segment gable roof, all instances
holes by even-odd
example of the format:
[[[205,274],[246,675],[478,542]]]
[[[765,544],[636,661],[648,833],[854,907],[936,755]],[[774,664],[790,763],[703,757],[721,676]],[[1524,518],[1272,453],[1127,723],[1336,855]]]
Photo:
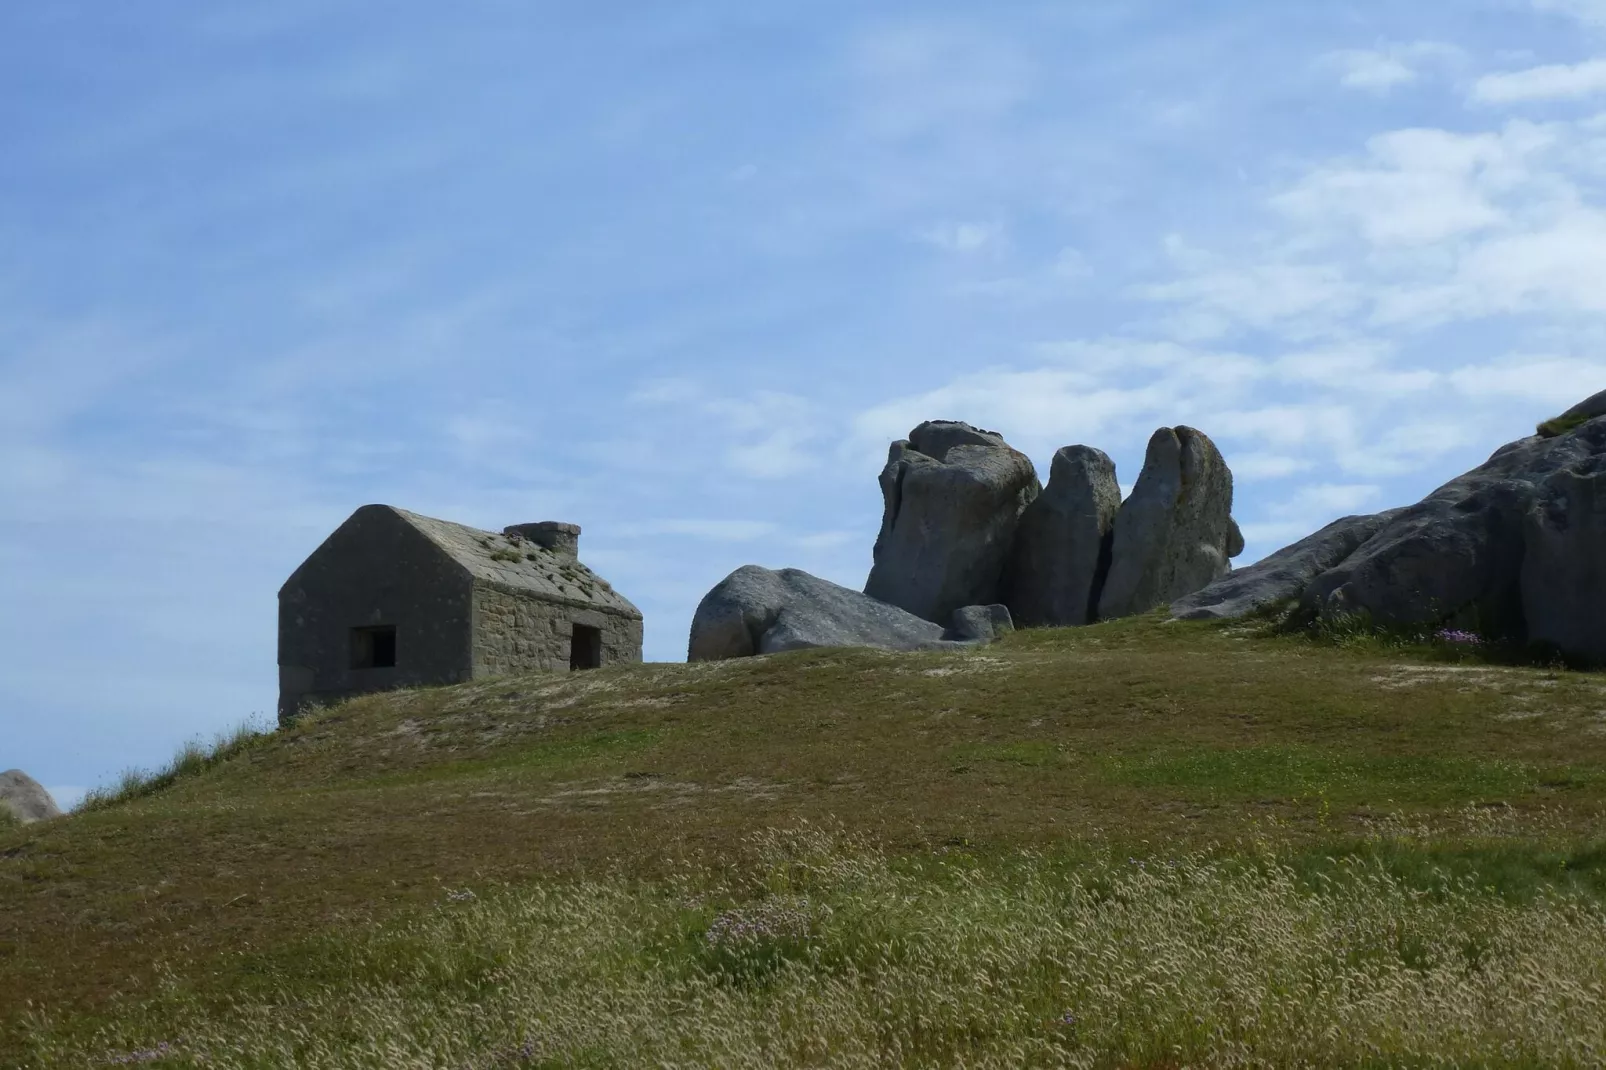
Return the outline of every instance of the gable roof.
[[[514,592],[527,592],[547,600],[641,619],[641,612],[604,580],[579,561],[559,555],[531,541],[416,514],[391,506],[386,507],[404,522],[408,523],[477,579]]]

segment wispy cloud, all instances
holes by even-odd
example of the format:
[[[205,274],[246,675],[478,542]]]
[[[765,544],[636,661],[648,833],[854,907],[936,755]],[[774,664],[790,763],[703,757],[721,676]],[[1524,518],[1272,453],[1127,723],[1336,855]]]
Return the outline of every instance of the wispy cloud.
[[[1606,26],[1606,0],[1532,0],[1533,7],[1539,11],[1555,13],[1575,18],[1588,23]]]
[[[614,526],[612,535],[621,538],[637,538],[664,535],[670,535],[724,542],[748,542],[771,535],[778,527],[772,522],[739,519],[665,519]]]
[[[1001,224],[984,222],[946,222],[922,229],[917,236],[925,243],[949,252],[962,253],[973,253],[1000,241],[1004,235]]]
[[[1341,84],[1348,88],[1384,94],[1397,87],[1418,81],[1424,66],[1435,62],[1441,64],[1463,58],[1462,49],[1440,42],[1423,41],[1403,44],[1390,44],[1371,49],[1351,49],[1332,52],[1322,57],[1322,64],[1338,72]]]
[[[1594,59],[1572,65],[1547,65],[1519,71],[1495,73],[1482,76],[1473,84],[1470,98],[1481,103],[1506,104],[1572,99],[1606,93],[1606,60]]]
[[[914,137],[942,127],[964,127],[995,120],[1020,105],[1031,93],[1034,65],[1027,53],[1009,38],[990,31],[985,23],[930,20],[887,23],[862,33],[851,50],[851,71],[865,86],[859,118],[865,130],[879,137],[898,139]]]

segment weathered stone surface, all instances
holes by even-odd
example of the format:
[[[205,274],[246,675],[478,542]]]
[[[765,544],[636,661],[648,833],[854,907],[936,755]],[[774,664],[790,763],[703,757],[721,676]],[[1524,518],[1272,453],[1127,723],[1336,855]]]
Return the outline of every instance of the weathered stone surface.
[[[1041,490],[1031,461],[996,434],[951,421],[931,421],[914,428],[908,440],[893,443],[880,479],[885,511],[864,593],[932,622],[947,621],[962,606],[997,603],[1021,513]]]
[[[1232,476],[1223,458],[1209,437],[1190,427],[1157,429],[1149,442],[1144,467],[1131,495],[1116,515],[1109,573],[1099,600],[1098,617],[1106,619],[1141,613],[1199,590],[1229,571],[1229,548],[1242,537],[1232,537]]]
[[[449,684],[494,675],[640,661],[643,631],[640,611],[575,557],[580,528],[555,522],[516,526],[500,535],[378,504],[359,508],[300,565],[279,591],[280,723],[289,723],[306,707],[332,704],[358,694],[395,688]]]
[[[1568,409],[1560,416],[1564,419],[1581,417],[1587,419],[1591,419],[1606,415],[1606,390],[1602,390]]]
[[[1253,565],[1232,571],[1200,590],[1171,603],[1171,613],[1180,619],[1225,619],[1245,616],[1272,604],[1296,600],[1317,576],[1341,563],[1387,524],[1401,509],[1378,514],[1350,516],[1337,520],[1311,535],[1272,554]]]
[[[989,639],[1009,628],[1005,607],[966,607],[956,614],[956,631],[946,633],[943,627],[876,599],[796,569],[771,570],[750,564],[736,570],[701,599],[690,629],[688,661],[717,660],[805,648],[862,646],[901,651],[954,648]]]
[[[961,641],[990,641],[1014,630],[1012,615],[1008,607],[1002,604],[983,606],[968,606],[956,610],[945,638]]]
[[[18,821],[25,823],[60,816],[62,812],[50,795],[48,791],[20,769],[11,769],[0,774],[0,806],[10,811]]]
[[[1523,639],[1528,633],[1521,589],[1521,570],[1526,551],[1528,513],[1544,495],[1544,485],[1553,474],[1570,469],[1592,470],[1606,451],[1606,421],[1593,421],[1557,438],[1531,436],[1500,447],[1486,463],[1441,486],[1417,504],[1399,511],[1388,524],[1341,564],[1317,577],[1302,597],[1308,611],[1327,617],[1360,611],[1380,623],[1406,625],[1441,623],[1473,628],[1487,635]]]
[[[1235,519],[1229,518],[1229,526],[1226,553],[1228,558],[1235,558],[1241,554],[1245,547],[1245,540],[1240,527]]]
[[[1599,466],[1603,458],[1597,455],[1590,466],[1558,471],[1546,480],[1526,517],[1523,564],[1520,577],[1521,601],[1530,639],[1551,644],[1572,655],[1598,663],[1606,661],[1606,472]]]
[[[578,561],[581,529],[577,524],[555,521],[542,521],[506,526],[501,533],[505,536],[527,539],[548,550],[560,558],[572,561]]]
[[[1529,436],[1503,446],[1484,464],[1443,485],[1420,502],[1397,513],[1390,522],[1346,560],[1314,580],[1301,600],[1309,612],[1328,617],[1358,611],[1383,624],[1447,624],[1474,629],[1486,635],[1521,640],[1531,636],[1530,622],[1551,630],[1574,613],[1563,604],[1553,615],[1545,608],[1546,599],[1559,597],[1555,584],[1558,573],[1585,576],[1583,557],[1591,553],[1588,532],[1594,521],[1559,502],[1570,494],[1582,504],[1585,491],[1567,472],[1586,478],[1606,464],[1606,420],[1593,420],[1556,437]],[[1530,547],[1538,553],[1532,565],[1531,595],[1523,589]],[[1565,532],[1556,520],[1559,507],[1572,514]],[[1606,554],[1606,545],[1595,542],[1593,555]],[[1537,509],[1546,516],[1529,517]]]
[[[1054,456],[1046,489],[1022,512],[1009,568],[1006,601],[1015,620],[1023,626],[1069,626],[1089,623],[1096,614],[1098,596],[1108,570],[1115,518],[1122,504],[1114,463],[1104,452],[1082,444],[1061,448]]]

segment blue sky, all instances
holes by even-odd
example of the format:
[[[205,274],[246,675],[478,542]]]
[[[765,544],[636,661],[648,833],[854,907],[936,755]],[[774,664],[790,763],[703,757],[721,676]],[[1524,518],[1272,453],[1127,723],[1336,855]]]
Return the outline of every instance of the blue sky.
[[[959,418],[1000,430],[1045,471],[1054,448],[1082,441],[1107,450],[1130,485],[1154,427],[1187,422],[1212,435],[1235,470],[1248,562],[1340,515],[1410,502],[1606,380],[1606,0],[1473,0],[1433,3],[1143,2],[579,4],[164,0],[125,5],[60,0],[0,8],[0,765],[25,768],[63,798],[274,707],[276,588],[322,537],[361,503],[382,502],[489,528],[548,518],[583,524],[582,556],[645,611],[649,660],[681,659],[696,600],[737,565],[795,566],[861,586],[880,512],[875,476],[890,441],[924,418]]]

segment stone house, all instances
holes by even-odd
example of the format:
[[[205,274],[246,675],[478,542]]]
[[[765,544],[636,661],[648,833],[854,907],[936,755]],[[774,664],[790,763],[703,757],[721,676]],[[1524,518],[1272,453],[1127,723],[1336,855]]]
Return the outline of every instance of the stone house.
[[[574,670],[642,660],[643,623],[639,610],[578,560],[579,526],[553,522],[514,525],[497,534],[380,505],[366,505],[341,524],[289,578],[279,592],[279,722],[286,723],[309,705],[330,703],[358,694],[402,687],[447,684],[539,669]]]

